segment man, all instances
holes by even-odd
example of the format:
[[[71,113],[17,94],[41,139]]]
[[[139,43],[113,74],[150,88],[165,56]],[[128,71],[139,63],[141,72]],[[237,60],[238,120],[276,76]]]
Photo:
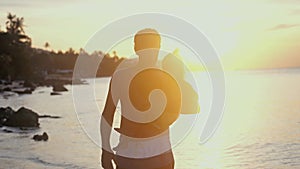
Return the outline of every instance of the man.
[[[101,123],[102,155],[101,159],[102,165],[105,169],[113,169],[112,159],[116,163],[117,169],[174,169],[174,160],[169,137],[169,127],[178,117],[181,105],[181,96],[180,89],[175,80],[167,73],[157,68],[157,62],[161,39],[157,31],[153,29],[145,29],[138,32],[134,38],[134,49],[139,58],[137,64],[130,67],[117,70],[112,77],[106,102],[104,110],[102,114]],[[110,143],[110,138],[116,106],[120,101],[121,105],[121,115],[122,113],[120,128],[116,130],[121,134],[118,146],[113,149],[117,151],[115,156],[113,152]]]

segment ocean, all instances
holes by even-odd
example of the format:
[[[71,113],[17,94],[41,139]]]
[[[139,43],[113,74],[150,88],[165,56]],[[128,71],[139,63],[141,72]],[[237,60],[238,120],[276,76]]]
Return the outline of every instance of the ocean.
[[[300,168],[300,70],[291,69],[289,70],[242,71],[225,72],[226,78],[226,96],[224,114],[221,122],[213,137],[205,143],[201,143],[199,139],[202,130],[209,113],[212,100],[209,79],[205,73],[196,73],[200,101],[201,113],[196,115],[182,115],[178,117],[183,121],[195,120],[190,130],[182,131],[178,137],[179,129],[175,127],[171,128],[171,135],[174,135],[173,148],[176,169],[250,169],[254,168],[271,169],[293,169]],[[33,130],[22,130],[6,127],[2,127],[0,131],[0,169],[23,169],[42,168],[61,169],[65,168],[92,169],[100,168],[100,149],[97,144],[99,137],[99,123],[106,96],[109,78],[99,78],[97,79],[87,79],[88,85],[65,86],[70,90],[58,96],[50,96],[51,88],[39,87],[30,95],[22,95],[0,96],[0,107],[8,106],[17,109],[23,106],[31,109],[41,114],[47,114],[63,117],[58,119],[40,119],[40,128]],[[40,134],[47,131],[50,139],[46,142],[37,142],[31,139],[34,134]],[[73,97],[81,96],[82,105],[80,109],[75,110]],[[95,96],[84,96],[84,90],[95,86]],[[83,94],[74,96],[72,90]],[[13,130],[13,133],[6,133],[4,129]],[[120,122],[116,118],[115,126]],[[118,106],[117,112],[121,111]]]

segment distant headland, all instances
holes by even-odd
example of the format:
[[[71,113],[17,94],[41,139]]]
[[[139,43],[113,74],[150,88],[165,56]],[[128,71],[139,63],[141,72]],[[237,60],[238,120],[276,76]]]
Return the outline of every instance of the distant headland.
[[[32,47],[32,39],[25,33],[24,26],[24,18],[8,13],[6,22],[5,23],[5,30],[0,30],[0,83],[9,85],[15,81],[21,81],[21,84],[25,87],[30,87],[30,90],[37,86],[44,85],[51,86],[67,84],[71,84],[73,71],[76,61],[80,54],[86,57],[87,66],[96,60],[102,59],[95,77],[108,77],[112,75],[116,68],[124,59],[117,56],[116,52],[113,52],[113,56],[107,53],[103,53],[102,51],[96,51],[91,54],[89,54],[81,48],[78,52],[71,48],[65,51],[60,50],[56,51],[50,49],[50,43],[45,42],[44,48],[36,48]],[[77,83],[81,83],[80,79],[76,79]],[[0,87],[0,91],[4,89]]]

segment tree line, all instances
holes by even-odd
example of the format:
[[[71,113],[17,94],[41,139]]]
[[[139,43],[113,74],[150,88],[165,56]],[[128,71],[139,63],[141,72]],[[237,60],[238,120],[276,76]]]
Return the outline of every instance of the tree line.
[[[115,52],[113,57],[108,54],[104,54],[100,51],[96,51],[92,54],[88,54],[82,49],[78,52],[71,48],[65,51],[58,50],[60,51],[48,50],[50,45],[47,41],[44,45],[45,49],[32,47],[32,39],[25,33],[24,26],[24,17],[18,17],[14,14],[8,13],[6,22],[5,23],[5,30],[0,29],[0,79],[15,80],[40,80],[44,78],[49,74],[56,72],[58,70],[73,69],[77,59],[80,54],[84,53],[89,59],[92,62],[95,57],[103,57],[102,61],[100,64],[97,74],[98,77],[111,76],[115,69],[118,65],[124,58],[119,58]]]

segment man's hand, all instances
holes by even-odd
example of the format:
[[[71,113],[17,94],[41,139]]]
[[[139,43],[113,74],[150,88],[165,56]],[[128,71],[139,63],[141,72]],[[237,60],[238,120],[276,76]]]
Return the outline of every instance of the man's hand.
[[[114,154],[103,149],[102,150],[102,154],[101,159],[102,167],[105,169],[113,169],[112,161],[114,157]]]

